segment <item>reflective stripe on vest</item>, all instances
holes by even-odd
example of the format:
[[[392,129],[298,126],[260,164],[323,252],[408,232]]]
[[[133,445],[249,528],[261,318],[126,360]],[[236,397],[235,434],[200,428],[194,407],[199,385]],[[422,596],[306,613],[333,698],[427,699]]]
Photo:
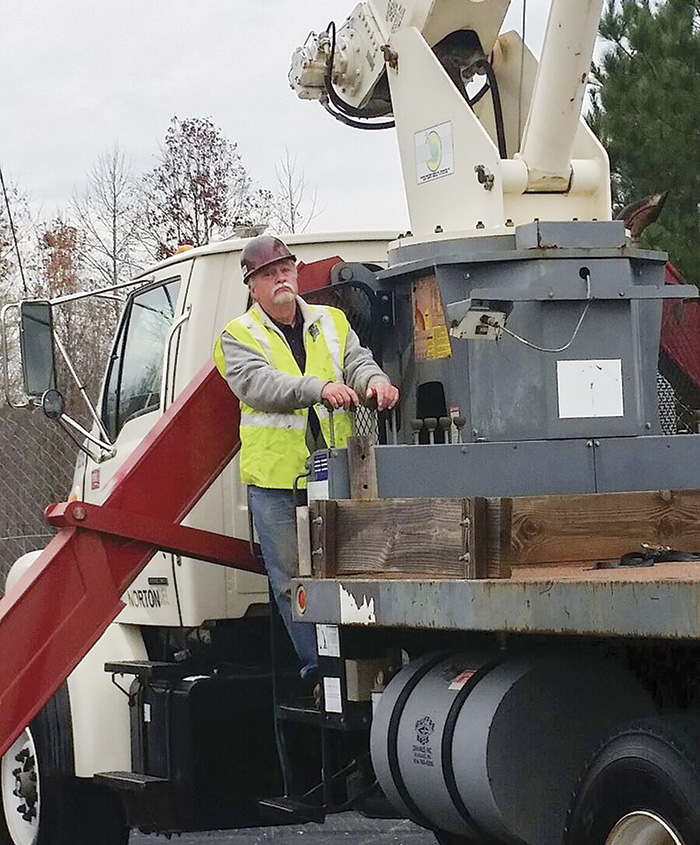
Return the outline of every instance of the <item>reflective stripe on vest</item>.
[[[305,472],[305,463],[309,453],[306,442],[308,409],[304,408],[285,413],[271,413],[254,408],[241,400],[241,439],[240,470],[242,483],[272,488],[291,489],[297,476]],[[342,381],[345,351],[349,327],[346,317],[340,310],[329,307],[308,305],[316,319],[304,328],[304,344],[306,352],[306,367],[303,375],[313,375],[324,381]],[[225,331],[241,343],[261,354],[277,371],[296,376],[302,374],[282,333],[273,324],[267,325],[256,307],[227,325]],[[335,411],[334,416],[335,445],[343,448],[352,432],[350,413]],[[325,442],[330,445],[329,415],[324,406],[315,405]],[[223,361],[218,361],[222,347],[218,344],[217,366],[224,373]]]

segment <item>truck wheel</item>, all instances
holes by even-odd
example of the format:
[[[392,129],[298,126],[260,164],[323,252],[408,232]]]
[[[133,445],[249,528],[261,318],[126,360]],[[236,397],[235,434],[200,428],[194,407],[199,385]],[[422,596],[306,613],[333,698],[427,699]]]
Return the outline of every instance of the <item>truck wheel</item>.
[[[593,759],[579,785],[567,817],[565,845],[693,845],[700,842],[700,717],[673,716],[635,722],[609,739]]]
[[[64,685],[20,736],[0,761],[0,797],[2,804],[0,815],[0,845],[96,845],[127,845],[129,832],[119,799],[103,788],[87,780],[77,778],[68,773],[73,771],[73,752],[67,689]]]

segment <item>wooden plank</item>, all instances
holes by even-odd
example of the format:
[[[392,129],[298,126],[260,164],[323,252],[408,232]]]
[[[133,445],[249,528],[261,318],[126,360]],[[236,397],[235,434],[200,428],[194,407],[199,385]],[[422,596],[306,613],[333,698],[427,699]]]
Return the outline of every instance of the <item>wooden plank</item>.
[[[658,491],[512,498],[512,528],[509,544],[503,537],[499,549],[500,558],[508,558],[513,566],[559,565],[563,562],[590,562],[618,558],[626,552],[639,551],[642,543],[667,546],[684,551],[700,551],[700,490],[667,491]]]
[[[336,555],[335,526],[337,503],[333,500],[318,500],[310,503],[309,507],[311,527],[311,553],[313,573],[314,577],[327,578],[334,577],[336,573]]]
[[[347,444],[351,495],[352,499],[376,499],[378,494],[376,460],[374,449],[374,438],[368,435],[350,437]]]
[[[465,556],[463,521],[464,500],[460,498],[348,500],[336,500],[335,542],[336,546],[335,575],[366,575],[395,573],[444,577],[468,577],[468,562]]]

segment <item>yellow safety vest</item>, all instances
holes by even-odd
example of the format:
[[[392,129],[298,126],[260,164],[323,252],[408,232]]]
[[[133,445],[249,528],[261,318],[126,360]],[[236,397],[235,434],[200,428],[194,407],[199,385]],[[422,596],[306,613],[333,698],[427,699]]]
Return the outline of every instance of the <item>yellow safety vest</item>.
[[[278,371],[294,376],[313,375],[325,381],[343,381],[343,367],[349,324],[342,311],[328,306],[307,305],[317,318],[305,327],[303,337],[306,354],[306,366],[303,375],[284,337],[276,328],[265,324],[255,307],[229,323],[224,331],[265,358]],[[283,413],[271,413],[255,408],[240,400],[241,430],[240,476],[243,483],[269,488],[292,489],[295,478],[303,473],[309,452],[306,441],[309,408],[303,408]],[[351,414],[337,410],[333,416],[336,448],[344,447],[352,433]],[[314,405],[324,438],[330,446],[329,413],[323,405]],[[225,377],[224,352],[219,338],[214,348],[214,359],[219,372]]]

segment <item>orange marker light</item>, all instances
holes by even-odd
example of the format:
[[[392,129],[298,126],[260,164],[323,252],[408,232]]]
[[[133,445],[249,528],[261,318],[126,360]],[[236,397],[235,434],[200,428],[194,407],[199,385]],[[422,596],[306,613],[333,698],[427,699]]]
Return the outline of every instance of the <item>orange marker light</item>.
[[[305,613],[307,606],[307,595],[305,587],[303,585],[299,585],[296,592],[296,606],[298,613],[302,614]]]

